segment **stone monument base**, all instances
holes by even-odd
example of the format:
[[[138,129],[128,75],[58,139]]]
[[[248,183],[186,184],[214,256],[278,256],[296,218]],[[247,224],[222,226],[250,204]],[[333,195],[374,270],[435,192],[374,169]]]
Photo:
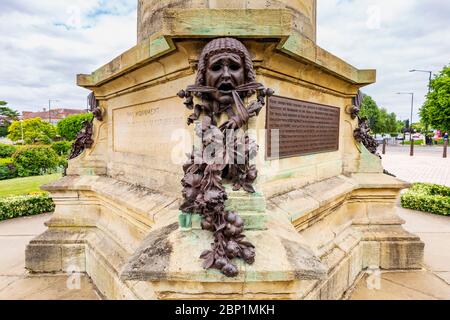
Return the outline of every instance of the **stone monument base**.
[[[267,200],[266,229],[246,230],[246,236],[257,246],[256,264],[249,266],[239,262],[240,273],[237,278],[227,278],[215,270],[202,270],[200,255],[203,250],[208,249],[212,240],[210,233],[195,227],[180,229],[178,225],[178,199],[143,188],[137,188],[110,178],[97,176],[67,177],[46,187],[56,202],[56,212],[48,223],[48,230],[30,243],[26,251],[26,266],[33,273],[48,273],[83,272],[90,276],[100,292],[109,299],[339,299],[367,268],[389,270],[420,269],[425,245],[418,238],[402,229],[403,221],[395,215],[396,201],[400,190],[408,186],[384,174],[355,174],[349,177],[340,176],[280,194],[280,187],[267,185],[265,189]]]
[[[77,76],[78,85],[92,91],[96,101],[93,110],[99,115],[93,123],[92,144],[76,159],[70,161],[66,178],[45,187],[56,203],[56,212],[48,223],[48,230],[30,243],[26,251],[26,268],[35,273],[58,273],[83,272],[90,276],[100,292],[108,299],[340,299],[366,269],[397,270],[421,268],[424,245],[419,238],[402,229],[403,222],[395,213],[399,191],[409,185],[383,173],[380,159],[361,144],[370,140],[367,126],[358,116],[357,92],[363,87],[376,81],[376,70],[358,70],[315,44],[316,0],[273,1],[267,6],[261,1],[162,1],[144,0],[139,3],[139,44],[92,73]],[[256,249],[256,262],[249,266],[235,259],[240,273],[236,278],[227,278],[216,270],[203,270],[200,255],[211,246],[214,235],[199,228],[199,217],[187,217],[179,212],[183,194],[197,197],[200,193],[186,192],[186,181],[181,185],[186,154],[196,145],[194,130],[187,122],[203,121],[210,105],[214,118],[221,114],[225,124],[246,130],[259,147],[259,157],[254,159],[259,179],[247,167],[241,176],[228,180],[253,185],[258,192],[252,195],[227,190],[228,204],[223,197],[207,200],[216,214],[225,214],[221,206],[213,207],[214,201],[238,212],[246,223],[244,234]],[[212,81],[216,71],[228,78],[229,57],[221,57],[221,70],[207,70],[211,59],[225,52],[239,54],[233,64],[235,83],[230,96],[230,84]],[[221,41],[217,50],[209,47],[211,39],[236,38]],[[234,111],[227,106],[227,95],[232,99]],[[212,185],[208,183],[199,190],[203,193]]]

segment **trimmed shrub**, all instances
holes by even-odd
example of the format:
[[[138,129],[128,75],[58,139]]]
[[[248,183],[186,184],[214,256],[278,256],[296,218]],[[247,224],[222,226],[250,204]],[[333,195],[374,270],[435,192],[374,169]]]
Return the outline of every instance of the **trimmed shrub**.
[[[442,215],[450,215],[450,189],[449,187],[431,184],[418,183],[413,185],[414,186],[401,196],[401,205],[405,208]]]
[[[420,146],[424,144],[425,144],[424,140],[414,140],[414,145]],[[402,145],[411,145],[411,141],[404,141],[403,140]]]
[[[5,125],[0,125],[0,137],[6,137],[8,134],[9,123],[6,127]]]
[[[65,169],[68,165],[68,161],[67,156],[62,156],[58,158],[58,167],[63,170],[64,167]]]
[[[59,163],[59,158],[55,151],[51,147],[47,146],[26,146],[19,149],[14,153],[13,158],[13,162],[17,170],[19,177],[24,177],[40,175],[53,173],[57,170]]]
[[[92,113],[85,113],[87,114],[82,114],[70,116],[58,122],[57,127],[57,131],[60,136],[69,141],[75,140],[77,135],[83,127],[84,121],[90,121],[94,118]]]
[[[16,147],[12,145],[2,144],[0,142],[0,158],[7,158],[12,157],[12,156],[15,152],[17,149]]]
[[[27,216],[35,215],[52,212],[54,211],[55,206],[51,198],[46,194],[41,194],[39,195],[33,195],[14,197],[0,198],[0,221],[13,218]]]
[[[54,142],[51,147],[59,156],[68,156],[70,152],[72,147],[72,143],[68,141],[57,141],[59,142]]]
[[[11,158],[0,158],[0,180],[12,179],[16,177],[17,177],[17,170],[13,163],[13,159]]]

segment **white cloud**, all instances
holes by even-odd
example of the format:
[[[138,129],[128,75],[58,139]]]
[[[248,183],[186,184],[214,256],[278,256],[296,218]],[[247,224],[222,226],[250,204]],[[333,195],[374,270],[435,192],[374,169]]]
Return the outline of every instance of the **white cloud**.
[[[76,73],[89,73],[136,44],[136,3],[132,1],[117,0],[75,1],[56,1],[52,0],[30,1],[21,0],[11,1],[7,0],[0,3],[0,100],[7,100],[10,106],[21,111],[30,110],[37,111],[47,106],[49,99],[58,99],[61,107],[85,108],[87,91],[76,86]]]
[[[450,33],[450,3],[445,1],[431,0],[424,1],[420,0],[319,0],[318,17],[318,44],[327,50],[359,68],[377,69],[378,75],[377,83],[363,89],[377,101],[378,105],[398,114],[400,119],[408,119],[410,115],[411,100],[408,96],[395,94],[399,92],[414,92],[416,97],[414,122],[418,120],[418,111],[424,102],[428,87],[428,74],[422,73],[408,73],[412,69],[430,70],[436,73],[445,65],[450,64],[450,42],[448,41]],[[380,25],[372,23],[378,20]]]

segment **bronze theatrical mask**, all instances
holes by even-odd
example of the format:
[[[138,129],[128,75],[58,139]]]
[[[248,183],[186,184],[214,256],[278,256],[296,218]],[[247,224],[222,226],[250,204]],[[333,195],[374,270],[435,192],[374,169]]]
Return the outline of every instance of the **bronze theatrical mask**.
[[[251,193],[255,192],[252,185],[257,177],[256,166],[250,164],[250,160],[257,156],[258,146],[246,133],[240,137],[235,133],[240,129],[244,129],[251,117],[257,116],[265,103],[265,97],[274,93],[255,81],[255,73],[249,52],[240,41],[230,38],[220,38],[212,41],[205,46],[199,60],[197,80],[195,84],[179,92],[179,96],[186,99],[185,106],[195,112],[187,119],[190,125],[204,116],[200,124],[196,129],[196,133],[202,140],[202,150],[193,150],[188,162],[183,167],[185,175],[182,181],[184,202],[179,209],[186,214],[198,214],[203,217],[202,228],[214,233],[215,240],[212,249],[202,253],[205,269],[215,268],[231,278],[238,274],[238,269],[231,261],[235,258],[241,258],[250,265],[255,262],[255,247],[243,236],[244,222],[236,212],[225,211],[225,202],[228,197],[222,182],[225,181],[231,183],[236,191],[242,189]],[[215,156],[224,161],[211,163],[205,160],[204,149],[217,146]],[[221,148],[232,132],[233,148]],[[245,107],[243,100],[256,93],[257,99]],[[228,119],[218,128],[219,118],[223,113],[227,113]],[[201,103],[194,105],[194,97],[198,97]]]
[[[221,105],[230,105],[233,103],[232,90],[245,83],[243,59],[239,55],[232,53],[225,53],[227,52],[212,56],[208,59],[205,80],[206,86],[218,88],[218,90],[211,94],[212,99],[216,101]]]

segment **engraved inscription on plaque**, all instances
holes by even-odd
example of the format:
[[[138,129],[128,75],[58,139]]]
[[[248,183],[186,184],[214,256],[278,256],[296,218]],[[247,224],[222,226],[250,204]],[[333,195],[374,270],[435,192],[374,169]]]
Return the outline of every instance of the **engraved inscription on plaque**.
[[[268,159],[293,157],[308,154],[330,152],[339,150],[339,138],[340,108],[276,96],[268,98],[266,127],[267,131],[267,140],[266,155]]]
[[[170,154],[173,143],[172,138],[173,131],[185,127],[184,113],[180,114],[176,108],[178,106],[168,101],[160,101],[157,103],[150,103],[113,110],[113,143],[115,152],[128,153],[141,155],[145,155],[151,158],[161,158],[165,156],[165,163],[170,158]]]

